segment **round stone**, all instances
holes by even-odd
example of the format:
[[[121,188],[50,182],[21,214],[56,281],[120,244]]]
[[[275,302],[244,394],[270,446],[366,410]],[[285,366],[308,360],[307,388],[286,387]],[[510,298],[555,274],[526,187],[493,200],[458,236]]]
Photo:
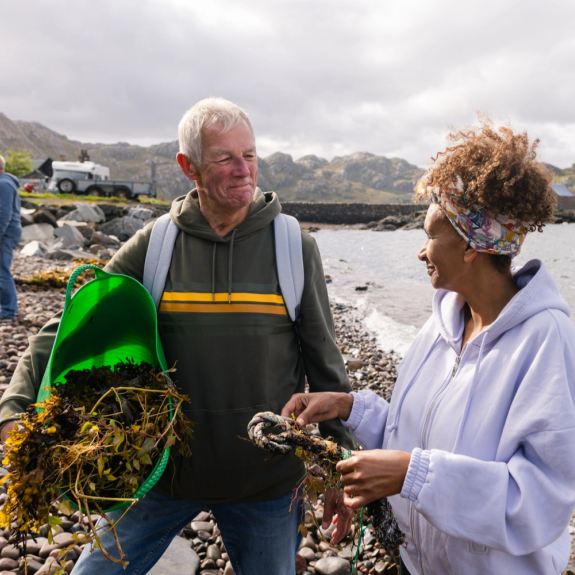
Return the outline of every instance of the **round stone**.
[[[216,561],[221,558],[221,553],[217,545],[213,544],[208,546],[206,554],[207,558]]]
[[[350,575],[350,563],[346,560],[339,557],[327,557],[318,560],[314,567],[316,575]]]

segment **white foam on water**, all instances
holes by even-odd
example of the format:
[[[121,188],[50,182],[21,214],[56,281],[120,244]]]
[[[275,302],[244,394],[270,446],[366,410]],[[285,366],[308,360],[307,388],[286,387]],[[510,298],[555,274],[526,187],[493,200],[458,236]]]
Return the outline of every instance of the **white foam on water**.
[[[381,349],[404,354],[420,329],[432,313],[431,303],[434,291],[430,284],[424,265],[416,257],[425,237],[423,230],[387,232],[377,232],[353,230],[323,230],[314,235],[321,253],[325,271],[332,279],[328,289],[331,300],[358,308],[358,315],[363,316],[366,328],[374,334]],[[535,233],[528,235],[521,253],[514,263],[521,265],[534,257],[544,262],[572,311],[571,319],[575,321],[575,224],[547,226],[543,234]],[[367,291],[356,291],[358,287],[362,289],[367,287]]]
[[[394,351],[403,357],[406,353],[419,331],[416,327],[399,323],[395,321],[390,317],[385,315],[374,309],[370,314],[366,316],[364,322],[367,329],[374,333],[377,342],[380,349],[387,351]]]

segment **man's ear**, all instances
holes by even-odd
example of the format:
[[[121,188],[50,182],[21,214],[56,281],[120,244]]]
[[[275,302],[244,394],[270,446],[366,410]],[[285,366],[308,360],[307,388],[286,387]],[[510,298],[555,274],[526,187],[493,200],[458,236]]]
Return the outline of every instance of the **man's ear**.
[[[182,171],[186,177],[192,180],[199,180],[200,176],[196,168],[193,164],[189,162],[188,158],[182,153],[177,153],[177,160],[179,164]]]

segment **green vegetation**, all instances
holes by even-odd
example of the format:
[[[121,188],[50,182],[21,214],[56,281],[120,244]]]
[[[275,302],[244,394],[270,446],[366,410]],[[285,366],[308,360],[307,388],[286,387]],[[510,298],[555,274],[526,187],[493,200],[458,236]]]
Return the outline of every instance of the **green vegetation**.
[[[26,148],[19,152],[11,147],[6,151],[0,151],[0,155],[2,155],[6,162],[5,171],[19,178],[29,173],[33,170],[33,155],[31,151]]]
[[[122,198],[118,198],[114,196],[108,197],[59,193],[58,194],[42,193],[29,193],[20,189],[19,194],[21,198],[34,200],[39,199],[53,199],[60,200],[83,201],[93,203],[99,203],[106,202],[124,204],[133,203],[133,200]],[[145,204],[164,205],[169,206],[170,202],[165,202],[152,198],[144,198],[139,198],[139,203]]]

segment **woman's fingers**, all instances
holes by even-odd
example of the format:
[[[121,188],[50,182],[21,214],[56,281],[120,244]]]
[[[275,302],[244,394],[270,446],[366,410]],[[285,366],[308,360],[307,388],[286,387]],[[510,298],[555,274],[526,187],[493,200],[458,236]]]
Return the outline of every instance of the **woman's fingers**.
[[[344,501],[345,505],[352,509],[359,509],[366,506],[372,501],[362,496],[353,496],[353,497],[349,495],[344,492]]]
[[[294,413],[298,425],[303,426],[312,423],[316,423],[331,419],[337,418],[339,414],[339,404],[343,401],[346,405],[353,401],[351,397],[348,400],[348,394],[329,392],[318,392],[320,393],[295,394],[284,407],[281,412],[282,416],[290,417]]]
[[[336,466],[336,471],[342,474],[346,474],[352,472],[355,468],[357,461],[356,457],[357,452],[352,452],[352,455],[348,458],[344,460],[339,461]]]
[[[306,408],[307,404],[305,396],[310,394],[294,394],[282,409],[281,415],[285,417],[290,417],[293,413],[297,417]]]

